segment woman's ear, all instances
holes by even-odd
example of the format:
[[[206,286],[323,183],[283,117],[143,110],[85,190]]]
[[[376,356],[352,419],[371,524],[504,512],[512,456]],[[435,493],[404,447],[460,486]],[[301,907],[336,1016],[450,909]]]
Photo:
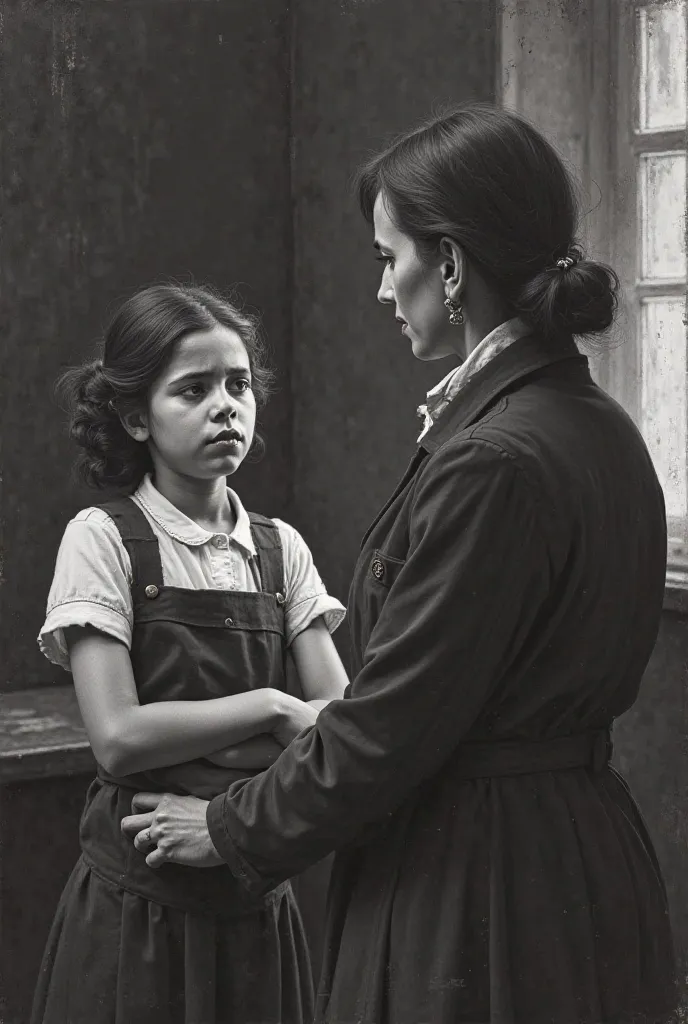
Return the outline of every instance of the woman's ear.
[[[454,239],[446,236],[441,239],[439,248],[442,257],[441,270],[446,297],[455,302],[459,301],[464,290],[466,282],[467,264],[465,256],[462,249]]]
[[[144,442],[148,440],[150,436],[147,413],[137,410],[120,415],[120,420],[124,428],[133,439],[139,442]]]

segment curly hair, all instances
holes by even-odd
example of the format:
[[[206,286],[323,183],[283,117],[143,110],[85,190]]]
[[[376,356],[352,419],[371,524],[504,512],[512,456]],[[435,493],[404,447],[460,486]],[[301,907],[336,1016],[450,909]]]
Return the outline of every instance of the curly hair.
[[[105,334],[102,357],[81,366],[70,368],[58,379],[57,388],[68,408],[71,437],[80,448],[75,467],[80,478],[91,487],[134,490],[153,465],[147,444],[135,441],[123,427],[121,416],[145,405],[152,386],[171,358],[176,344],[190,333],[206,331],[220,325],[237,333],[247,350],[257,408],[265,405],[275,376],[269,366],[257,318],[205,285],[156,284],[140,290],[124,302],[115,314]],[[256,433],[251,452],[260,452],[265,444]]]

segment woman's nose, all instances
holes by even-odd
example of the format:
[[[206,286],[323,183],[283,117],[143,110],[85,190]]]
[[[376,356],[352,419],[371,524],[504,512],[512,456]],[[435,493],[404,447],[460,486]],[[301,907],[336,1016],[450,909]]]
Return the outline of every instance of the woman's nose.
[[[390,279],[389,267],[387,265],[383,272],[381,281],[377,296],[379,302],[384,304],[395,303],[394,292]]]

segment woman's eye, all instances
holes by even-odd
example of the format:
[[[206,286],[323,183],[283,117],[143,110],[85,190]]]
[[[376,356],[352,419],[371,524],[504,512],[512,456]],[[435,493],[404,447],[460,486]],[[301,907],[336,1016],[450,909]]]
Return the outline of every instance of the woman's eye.
[[[394,263],[394,259],[392,256],[380,255],[375,257],[376,261],[384,263],[391,268],[393,267]]]

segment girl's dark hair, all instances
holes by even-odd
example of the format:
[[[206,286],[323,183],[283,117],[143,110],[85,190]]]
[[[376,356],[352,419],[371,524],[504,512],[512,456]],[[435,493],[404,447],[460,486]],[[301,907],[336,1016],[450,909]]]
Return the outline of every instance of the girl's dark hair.
[[[206,331],[220,325],[237,333],[245,346],[249,357],[253,390],[258,408],[265,404],[274,377],[267,364],[265,347],[260,334],[258,319],[207,287],[172,284],[157,284],[137,292],[121,305],[106,331],[102,358],[68,370],[58,379],[57,388],[66,403],[70,418],[70,435],[80,448],[75,467],[79,476],[90,486],[134,490],[145,474],[153,468],[147,444],[135,441],[124,428],[120,416],[145,406],[151,387],[171,357],[176,343],[192,332]],[[262,450],[263,440],[256,434],[253,447]]]
[[[389,213],[400,230],[412,238],[422,259],[437,255],[441,237],[450,236],[465,250],[467,257],[502,298],[511,316],[520,316],[542,335],[587,335],[602,332],[612,324],[617,305],[618,277],[610,267],[584,258],[575,236],[577,225],[577,202],[573,183],[556,151],[530,123],[510,111],[476,103],[438,117],[401,136],[360,170],[355,182],[363,215],[372,223],[374,202],[381,193]],[[577,261],[568,269],[558,269],[556,261],[571,256]]]

